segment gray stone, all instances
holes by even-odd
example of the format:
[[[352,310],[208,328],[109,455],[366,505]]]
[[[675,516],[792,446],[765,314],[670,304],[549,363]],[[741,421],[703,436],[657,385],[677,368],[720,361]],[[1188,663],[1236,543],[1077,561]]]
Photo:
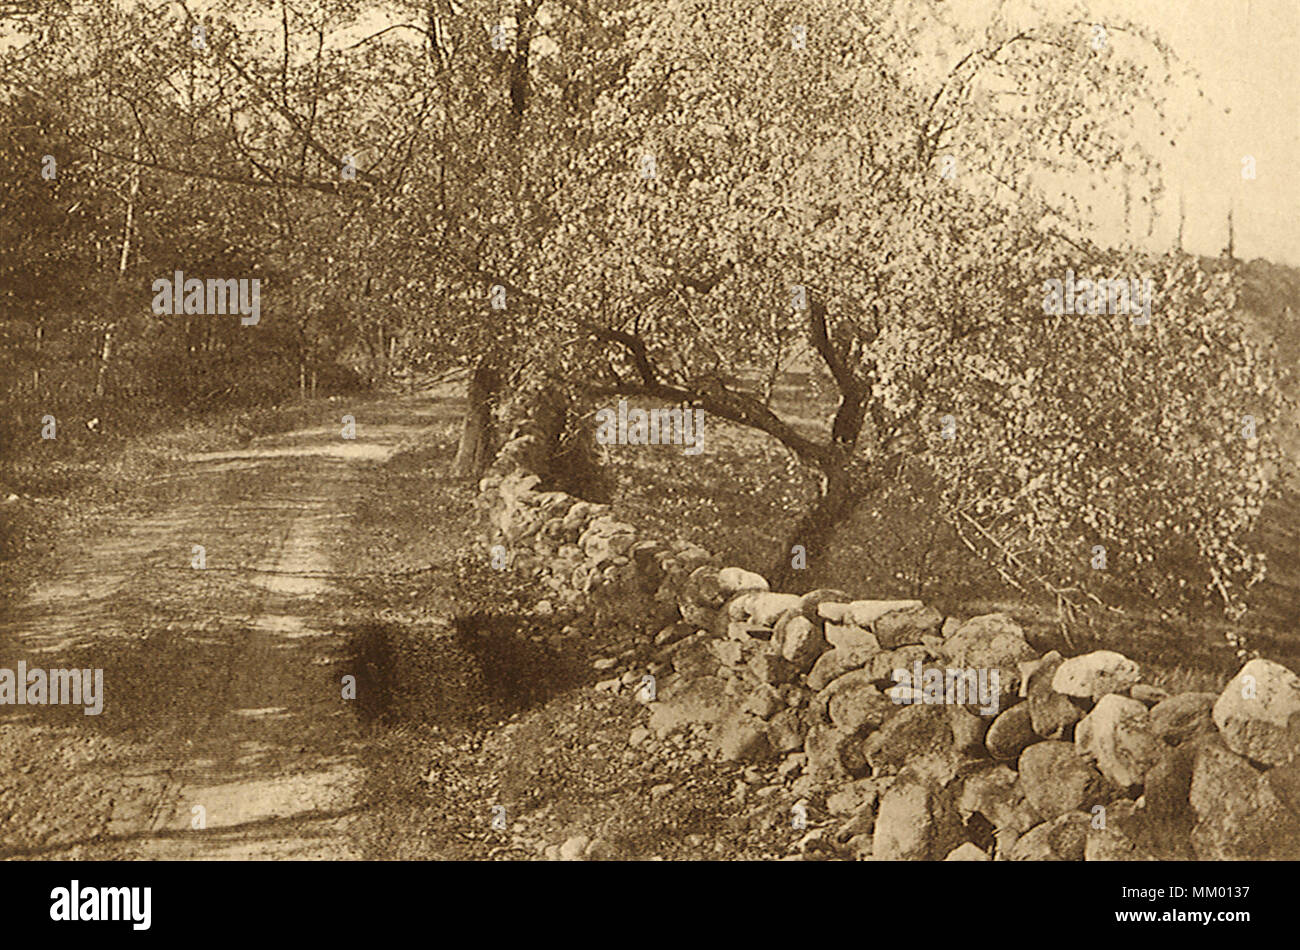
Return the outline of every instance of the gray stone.
[[[1083,861],[1090,823],[1090,815],[1078,812],[1069,812],[1034,827],[1020,837],[1011,851],[1010,859],[1016,861]]]
[[[973,712],[966,706],[953,704],[946,707],[954,741],[954,747],[958,753],[970,756],[982,756],[985,752],[985,738],[991,723],[991,718]]]
[[[760,683],[749,691],[742,705],[742,710],[752,714],[763,720],[771,719],[775,714],[785,709],[786,705],[777,691],[768,684]]]
[[[1017,759],[1025,748],[1038,741],[1038,736],[1033,729],[1031,719],[1031,712],[1027,702],[1023,702],[1002,711],[989,727],[985,743],[989,752],[993,757],[1001,759]]]
[[[759,591],[749,591],[738,594],[727,602],[727,613],[731,620],[746,620],[752,624],[772,628],[785,611],[799,608],[801,601],[798,595]]]
[[[1211,711],[1218,696],[1211,692],[1178,694],[1158,703],[1150,710],[1148,720],[1152,733],[1168,745],[1176,746],[1198,735],[1216,733]]]
[[[675,671],[685,677],[696,677],[715,674],[720,664],[716,654],[710,649],[709,645],[713,638],[706,633],[696,633],[676,643],[669,651],[669,659]]]
[[[818,617],[823,621],[835,623],[852,623],[850,603],[828,600],[819,602],[816,609]]]
[[[1141,785],[1147,772],[1160,758],[1166,746],[1152,734],[1148,724],[1148,709],[1140,701],[1113,693],[1103,695],[1091,712],[1079,722],[1075,734],[1075,751],[1094,761],[1101,774],[1119,789],[1126,789]]]
[[[1290,761],[1300,746],[1300,676],[1280,664],[1255,658],[1246,664],[1218,697],[1212,709],[1213,720],[1230,749],[1242,756],[1269,765],[1279,765]]]
[[[654,639],[655,646],[662,647],[681,641],[695,632],[695,627],[683,621],[678,622],[671,623],[661,629]]]
[[[876,771],[898,769],[919,758],[926,756],[955,757],[953,729],[945,708],[937,705],[904,706],[878,730],[869,737],[865,746],[867,759]]]
[[[905,670],[910,678],[913,674],[915,663],[920,662],[924,665],[931,655],[925,647],[913,645],[875,654],[870,659],[871,676],[873,680],[893,682],[900,682],[894,677],[897,670]]]
[[[1047,739],[1061,739],[1066,737],[1083,714],[1070,698],[1053,690],[1052,683],[1056,672],[1065,660],[1058,651],[1050,651],[1026,677],[1024,689],[1030,713],[1032,727],[1037,735]]]
[[[744,590],[761,590],[765,591],[770,589],[768,581],[762,575],[736,567],[728,567],[717,572],[717,580],[722,593],[725,597]]]
[[[1054,740],[1048,740],[1029,746],[1020,756],[1018,767],[1022,787],[1029,802],[1040,815],[1049,820],[1067,812],[1078,810],[1088,811],[1093,805],[1107,801],[1107,791],[1103,777],[1092,764],[1080,758],[1071,744]]]
[[[921,607],[922,603],[916,600],[859,600],[850,603],[848,614],[852,622],[863,628],[872,629],[876,619],[892,611],[908,608]]]
[[[972,842],[966,842],[949,852],[944,861],[992,861],[991,857]]]
[[[1026,798],[1017,773],[1007,766],[1000,764],[965,777],[957,807],[962,817],[967,820],[973,815],[979,814],[996,829],[1007,830],[1019,835],[1043,820]]]
[[[880,727],[898,708],[876,688],[863,670],[856,670],[836,679],[818,697],[819,701],[825,702],[831,720],[840,731],[851,733]]]
[[[798,614],[785,621],[778,629],[777,633],[780,640],[781,655],[801,673],[809,672],[816,661],[828,648],[828,644],[819,627],[812,623],[803,614]]]
[[[1052,687],[1056,692],[1072,697],[1096,701],[1108,693],[1124,693],[1139,681],[1140,669],[1137,663],[1114,651],[1100,650],[1065,660],[1057,669],[1052,681]]]
[[[1107,806],[1103,815],[1097,815],[1094,807],[1094,817],[1089,826],[1084,854],[1084,861],[1146,861],[1158,859],[1140,841],[1133,829],[1141,827],[1143,816],[1132,802],[1118,801]]]
[[[1024,637],[1022,629],[1006,615],[998,613],[971,618],[945,640],[943,649],[947,660],[953,666],[970,669],[998,669],[1001,689],[1004,696],[1015,696],[1018,692],[1020,676],[1018,663],[1038,658]]]
[[[1167,699],[1170,698],[1170,692],[1160,687],[1148,684],[1139,683],[1132,686],[1129,691],[1130,697],[1143,703],[1150,708]]]
[[[832,647],[847,652],[859,651],[871,654],[880,652],[880,644],[874,634],[854,624],[840,624],[827,622],[825,626],[825,638]]]
[[[707,565],[703,565],[691,571],[679,594],[681,602],[713,609],[720,608],[726,599],[720,583],[718,569]]]
[[[807,686],[816,692],[822,689],[835,679],[853,670],[861,668],[872,660],[875,651],[850,652],[833,649],[819,655],[807,677]]]
[[[797,675],[797,671],[793,665],[780,655],[768,653],[757,653],[749,659],[748,667],[760,681],[770,684],[777,685],[791,682]]]
[[[731,666],[741,664],[744,653],[741,641],[735,639],[721,640],[715,639],[709,641],[708,648],[721,665]]]
[[[882,796],[876,819],[873,837],[873,857],[877,860],[929,860],[934,836],[934,830],[931,812],[931,792],[925,784],[914,781],[900,781],[893,784]]]
[[[881,646],[886,649],[894,649],[902,646],[922,643],[923,637],[937,635],[943,623],[943,617],[938,611],[931,607],[919,605],[893,610],[875,619],[873,630]]]
[[[880,797],[879,785],[874,778],[865,778],[849,783],[826,797],[827,809],[833,816],[853,816],[865,807],[874,808]],[[870,832],[870,827],[864,831]]]
[[[831,781],[840,781],[850,776],[850,766],[856,766],[855,770],[860,776],[865,770],[865,760],[861,760],[860,751],[854,746],[860,746],[860,742],[829,725],[816,724],[809,727],[803,748],[808,759],[805,766],[806,774],[815,784]]]
[[[1190,838],[1196,857],[1201,860],[1294,860],[1300,857],[1300,819],[1277,797],[1274,783],[1261,781],[1262,777],[1247,760],[1225,748],[1206,743],[1199,750],[1194,767],[1189,800],[1197,819]]]
[[[559,859],[563,861],[578,861],[584,858],[591,839],[586,835],[576,835],[567,839],[559,848]]]
[[[657,701],[649,704],[650,718],[647,725],[660,738],[696,723],[712,725],[735,711],[738,705],[737,700],[727,692],[724,682],[719,677],[706,676],[682,681],[672,682],[659,690]]]
[[[821,619],[818,609],[823,602],[841,602],[849,599],[847,594],[841,590],[820,588],[804,594],[801,598],[801,612],[807,619],[815,624],[821,624]]]

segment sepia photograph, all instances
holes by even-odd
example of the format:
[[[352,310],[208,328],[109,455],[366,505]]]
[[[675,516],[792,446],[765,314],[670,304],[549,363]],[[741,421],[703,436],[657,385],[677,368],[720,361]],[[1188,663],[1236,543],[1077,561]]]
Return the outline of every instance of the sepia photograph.
[[[1251,922],[1244,867],[1300,859],[1300,8],[1287,0],[0,0],[0,859],[47,879],[25,917],[148,931],[166,881],[275,862],[347,863],[698,862],[990,862],[1097,866],[1096,920],[1204,924],[1224,934]],[[935,869],[989,895],[1012,878]],[[1114,862],[1156,862],[1117,878]]]

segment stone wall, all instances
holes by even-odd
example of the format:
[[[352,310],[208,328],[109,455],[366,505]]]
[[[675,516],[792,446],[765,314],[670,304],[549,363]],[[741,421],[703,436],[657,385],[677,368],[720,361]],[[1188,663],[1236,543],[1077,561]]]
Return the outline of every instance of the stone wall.
[[[646,707],[645,735],[666,741],[683,732],[705,737],[713,756],[770,773],[771,788],[801,835],[794,857],[812,858],[994,860],[1297,859],[1300,851],[1300,676],[1262,658],[1249,661],[1222,693],[1177,694],[1144,683],[1138,663],[1104,650],[1067,658],[1054,651],[1040,656],[1014,621],[1000,613],[959,620],[918,602],[856,599],[841,591],[773,592],[758,574],[724,565],[697,544],[645,536],[606,507],[540,488],[544,435],[525,421],[505,445],[479,488],[488,545],[503,547],[512,568],[535,579],[554,608],[635,633],[644,648],[596,688],[621,692]],[[967,681],[948,675],[970,670]]]

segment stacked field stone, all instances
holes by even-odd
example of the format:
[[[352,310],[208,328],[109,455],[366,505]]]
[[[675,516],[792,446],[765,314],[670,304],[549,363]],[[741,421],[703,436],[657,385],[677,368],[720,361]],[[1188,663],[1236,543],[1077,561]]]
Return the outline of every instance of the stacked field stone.
[[[697,544],[646,537],[602,506],[559,492],[540,491],[535,458],[540,439],[525,423],[512,436],[479,486],[488,546],[505,546],[514,568],[537,580],[564,608],[639,632],[654,649],[657,684],[645,727],[662,739],[684,729],[705,729],[715,754],[724,760],[776,767],[792,795],[827,816],[815,837],[822,856],[967,860],[1297,859],[1300,850],[1300,676],[1263,658],[1249,661],[1222,693],[1168,693],[1142,681],[1139,665],[1115,651],[1098,651],[1075,657],[1037,653],[1013,619],[998,613],[959,621],[917,601],[854,600],[842,591],[773,592],[762,575],[721,564]],[[898,685],[896,671],[911,671],[921,669],[997,671],[993,703],[927,701],[918,685]]]

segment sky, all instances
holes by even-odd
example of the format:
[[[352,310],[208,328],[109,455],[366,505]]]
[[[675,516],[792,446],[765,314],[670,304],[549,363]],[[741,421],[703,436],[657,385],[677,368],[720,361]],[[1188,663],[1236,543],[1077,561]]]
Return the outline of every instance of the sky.
[[[1168,193],[1156,212],[1151,245],[1167,248],[1176,242],[1180,193],[1186,210],[1183,247],[1190,252],[1215,256],[1226,246],[1228,208],[1233,210],[1236,256],[1243,259],[1263,258],[1300,267],[1300,0],[1091,0],[1085,8],[1101,22],[1116,14],[1152,28],[1171,44],[1182,61],[1198,73],[1205,98],[1194,100],[1190,124],[1161,157]],[[1117,222],[1097,225],[1102,237],[1123,235],[1122,214]],[[1133,240],[1146,244],[1147,221],[1135,222]],[[1243,157],[1255,159],[1255,179],[1243,179]],[[950,0],[968,5],[973,14],[981,4],[977,0]],[[1048,3],[1064,11],[1074,4]]]
[[[1149,21],[1204,78],[1209,100],[1178,143],[1166,173],[1184,191],[1187,213],[1185,246],[1194,252],[1217,253],[1226,243],[1226,219],[1229,203],[1234,207],[1236,255],[1247,259],[1259,256],[1300,267],[1300,0],[1142,0],[1129,15]],[[1256,179],[1242,178],[1242,158],[1247,154],[1256,159]],[[1177,187],[1172,187],[1172,207],[1165,209],[1165,225],[1177,225]]]

